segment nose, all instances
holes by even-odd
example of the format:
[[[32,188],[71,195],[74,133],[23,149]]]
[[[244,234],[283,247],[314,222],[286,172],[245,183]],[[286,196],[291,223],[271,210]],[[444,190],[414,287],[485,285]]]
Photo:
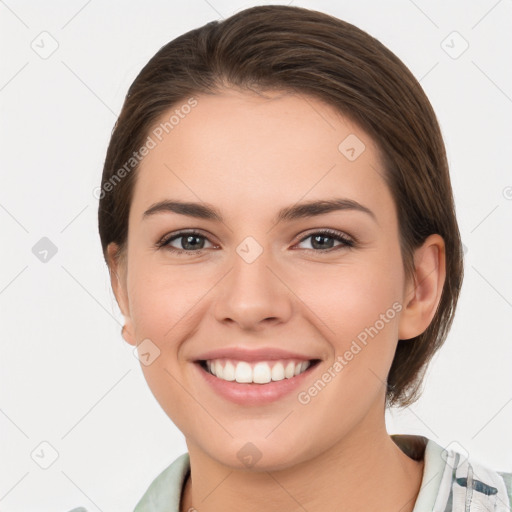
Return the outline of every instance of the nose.
[[[268,251],[264,251],[251,263],[235,252],[232,269],[221,282],[215,305],[215,316],[218,321],[225,324],[237,324],[241,329],[256,331],[263,330],[268,324],[278,324],[287,322],[292,314],[293,306],[293,295],[279,271],[277,266]]]

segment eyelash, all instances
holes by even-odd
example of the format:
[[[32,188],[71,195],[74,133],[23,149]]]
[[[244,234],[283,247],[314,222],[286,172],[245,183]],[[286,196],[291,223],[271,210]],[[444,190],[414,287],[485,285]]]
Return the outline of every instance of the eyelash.
[[[342,242],[342,245],[326,249],[302,249],[309,252],[310,252],[323,254],[341,249],[350,249],[356,246],[356,242],[339,232],[331,229],[322,230],[313,232],[304,237],[296,243],[301,243],[311,237],[318,235],[323,235],[336,240],[337,241]],[[207,239],[207,237],[199,232],[194,230],[188,231],[181,231],[170,236],[165,236],[156,243],[156,247],[159,249],[163,248],[173,253],[181,256],[188,252],[191,255],[201,255],[205,249],[195,250],[191,250],[177,249],[168,245],[171,242],[185,236],[196,236]]]

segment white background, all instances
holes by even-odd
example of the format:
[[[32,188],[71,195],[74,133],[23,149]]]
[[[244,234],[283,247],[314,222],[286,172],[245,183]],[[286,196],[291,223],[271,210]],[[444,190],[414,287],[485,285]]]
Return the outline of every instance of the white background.
[[[97,230],[97,201],[92,192],[99,184],[108,140],[128,87],[144,64],[161,46],[186,31],[261,2],[213,0],[126,2],[73,1],[23,2],[0,1],[2,64],[0,71],[0,100],[1,104],[0,269],[1,352],[0,357],[0,511],[65,511],[84,505],[88,511],[131,511],[153,478],[187,448],[182,435],[162,411],[143,380],[140,364],[120,335],[122,319],[111,291]],[[429,368],[422,399],[408,411],[387,415],[390,433],[419,433],[445,446],[455,441],[479,461],[499,470],[512,471],[512,199],[511,149],[512,99],[512,1],[506,0],[458,1],[295,1],[291,4],[327,12],[355,24],[375,36],[399,56],[421,82],[437,113],[447,147],[460,229],[467,251],[465,280],[456,319],[448,340]],[[31,249],[43,237],[48,237],[59,251],[44,264]],[[44,60],[31,46],[50,48],[52,37],[59,44],[55,52]],[[51,458],[51,449],[43,441],[50,443],[59,456],[47,470],[39,467]],[[456,59],[452,56],[464,48],[462,37],[470,47]]]

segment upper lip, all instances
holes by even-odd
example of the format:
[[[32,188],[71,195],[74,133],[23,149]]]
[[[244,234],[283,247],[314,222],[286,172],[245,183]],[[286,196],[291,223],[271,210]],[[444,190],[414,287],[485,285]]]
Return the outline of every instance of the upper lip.
[[[196,361],[220,359],[223,358],[228,358],[236,360],[249,361],[257,361],[287,359],[297,359],[307,361],[318,359],[313,357],[281,349],[267,347],[269,348],[250,349],[239,347],[226,347],[224,348],[218,349],[206,352],[193,359]]]

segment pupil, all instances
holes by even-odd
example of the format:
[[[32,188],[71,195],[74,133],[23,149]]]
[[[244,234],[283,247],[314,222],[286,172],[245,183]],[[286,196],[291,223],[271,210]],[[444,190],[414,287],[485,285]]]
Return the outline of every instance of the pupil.
[[[199,236],[195,235],[190,235],[185,237],[186,240],[184,245],[191,244],[192,249],[193,248],[197,248],[198,245],[201,245],[201,243],[197,244],[192,243],[192,242],[195,238],[196,240],[200,238]],[[185,246],[184,248],[186,248]]]
[[[313,237],[313,247],[315,247],[315,243],[319,240],[325,240],[323,241],[330,239],[332,240],[332,238],[328,236],[322,235],[318,235]],[[329,248],[332,244],[332,243],[330,244],[319,244],[321,249],[326,247],[326,245],[329,245]]]

